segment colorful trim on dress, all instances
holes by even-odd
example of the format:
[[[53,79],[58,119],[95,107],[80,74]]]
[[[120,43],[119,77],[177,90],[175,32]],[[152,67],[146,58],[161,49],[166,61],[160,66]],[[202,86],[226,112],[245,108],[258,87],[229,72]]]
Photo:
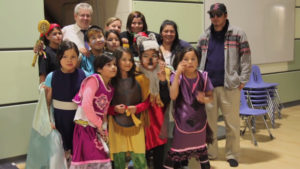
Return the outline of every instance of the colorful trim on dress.
[[[200,149],[202,149],[206,147],[206,144],[204,144],[199,146],[193,147],[191,147],[180,149],[171,148],[169,149],[175,152],[181,152],[193,150]]]
[[[71,165],[81,165],[85,164],[100,163],[106,163],[112,161],[109,159],[104,159],[102,160],[90,160],[88,161],[74,162],[72,160]]]
[[[195,157],[197,159],[195,160],[200,160],[200,157],[202,157],[206,155],[207,155],[207,147],[205,146],[202,148],[191,150],[186,151],[182,152],[176,152],[172,151],[172,148],[168,153],[168,157],[173,161],[182,161],[190,159],[191,157]]]
[[[205,124],[202,129],[201,129],[197,131],[193,131],[191,132],[185,131],[179,128],[179,125],[178,127],[177,123],[175,119],[174,120],[175,125],[179,132],[183,133],[184,134],[194,134],[203,132],[206,128],[207,124],[207,119],[205,123]]]

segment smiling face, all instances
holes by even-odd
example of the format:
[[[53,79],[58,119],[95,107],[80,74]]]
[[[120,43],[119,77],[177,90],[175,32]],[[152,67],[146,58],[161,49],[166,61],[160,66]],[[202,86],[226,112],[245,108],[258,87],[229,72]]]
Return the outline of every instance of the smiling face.
[[[132,68],[133,66],[133,61],[132,57],[129,53],[125,52],[123,52],[122,56],[119,60],[119,61],[118,65],[120,70],[122,74],[125,73],[129,72]]]
[[[141,18],[140,17],[136,17],[132,20],[131,27],[131,31],[134,33],[138,33],[143,31],[143,22]]]
[[[106,46],[109,51],[115,51],[119,46],[120,48],[120,40],[119,38],[115,33],[111,32],[107,37],[106,42]]]
[[[116,59],[113,59],[113,60],[105,64],[102,68],[98,68],[97,70],[98,74],[99,72],[103,78],[108,80],[116,76],[117,72]]]
[[[176,34],[176,32],[173,26],[171,25],[166,25],[163,29],[161,35],[162,35],[163,43],[170,44],[172,44],[174,42]]]
[[[122,25],[120,20],[116,20],[111,23],[106,27],[106,31],[110,30],[114,30],[118,32],[119,34],[121,31],[121,29]]]
[[[153,49],[149,49],[151,50],[147,50],[142,53],[141,60],[141,64],[142,62],[143,67],[149,70],[154,70],[156,67],[158,63],[159,56],[157,51]]]
[[[71,73],[75,71],[77,64],[78,60],[78,56],[75,50],[73,49],[69,49],[65,51],[60,61],[61,68],[62,72],[67,73]]]
[[[83,8],[79,9],[78,13],[76,14],[74,14],[74,18],[76,22],[76,23],[81,29],[86,30],[87,30],[90,24],[91,24],[92,18],[90,10],[86,9],[81,9]]]
[[[104,47],[105,43],[105,41],[103,33],[99,31],[96,32],[95,30],[93,33],[92,32],[90,36],[89,34],[89,39],[88,43],[89,45],[92,49],[93,50],[97,50],[97,51],[101,50],[102,51]]]

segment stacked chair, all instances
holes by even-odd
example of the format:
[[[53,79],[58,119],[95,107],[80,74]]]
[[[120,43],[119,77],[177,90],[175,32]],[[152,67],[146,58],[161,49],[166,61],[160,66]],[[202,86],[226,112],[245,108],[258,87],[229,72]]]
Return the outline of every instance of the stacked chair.
[[[269,133],[270,138],[272,139],[274,138],[268,126],[266,121],[265,116],[268,112],[268,110],[261,109],[257,109],[251,108],[249,107],[248,102],[245,95],[243,89],[241,92],[241,101],[240,110],[240,114],[245,121],[246,124],[244,129],[241,133],[241,135],[245,135],[244,134],[247,128],[248,127],[252,137],[252,140],[255,146],[257,146],[257,141],[254,135],[255,134],[253,130],[252,131],[253,125],[252,127],[251,121],[255,121],[254,119],[259,116],[262,117],[262,118],[267,129]]]
[[[281,118],[281,109],[283,108],[281,102],[280,104],[280,100],[277,89],[278,83],[267,83],[263,81],[261,73],[259,67],[256,65],[252,65],[252,69],[249,81],[245,86],[243,89],[244,93],[244,97],[248,100],[248,104],[250,105],[250,108],[257,109],[261,109],[266,110],[271,122],[273,129],[275,125],[275,115],[276,111],[278,114],[278,118]],[[254,132],[255,130],[255,119],[253,119],[252,125],[253,127]]]

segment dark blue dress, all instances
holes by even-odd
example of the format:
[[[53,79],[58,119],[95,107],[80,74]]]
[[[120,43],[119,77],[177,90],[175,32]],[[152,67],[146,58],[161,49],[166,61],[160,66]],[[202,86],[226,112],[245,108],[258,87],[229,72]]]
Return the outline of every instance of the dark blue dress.
[[[77,109],[70,110],[70,108],[64,108],[64,105],[68,104],[72,104],[72,100],[75,95],[76,95],[80,88],[81,83],[84,79],[86,77],[84,72],[80,69],[76,69],[73,73],[64,73],[59,69],[55,71],[54,70],[51,83],[52,91],[52,96],[54,111],[54,117],[56,129],[59,131],[62,137],[63,142],[63,146],[65,150],[69,150],[72,149],[72,145],[74,126],[74,122],[73,122],[76,110]],[[62,106],[56,106],[53,102],[57,101],[61,103],[65,103],[67,104],[62,104]]]

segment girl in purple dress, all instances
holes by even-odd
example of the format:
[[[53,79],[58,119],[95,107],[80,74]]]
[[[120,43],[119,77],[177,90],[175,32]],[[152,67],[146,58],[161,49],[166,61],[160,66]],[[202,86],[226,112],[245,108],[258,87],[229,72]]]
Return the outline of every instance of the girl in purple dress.
[[[79,105],[74,119],[75,125],[73,140],[73,155],[70,169],[80,169],[84,168],[89,169],[111,169],[110,159],[108,153],[108,148],[105,142],[106,142],[108,137],[107,132],[107,113],[114,91],[109,81],[117,74],[116,59],[111,53],[103,53],[100,57],[96,57],[94,61],[94,71],[97,73],[90,76],[82,82],[80,90],[73,100]]]
[[[213,87],[206,73],[202,73],[198,71],[199,60],[200,60],[195,49],[191,47],[187,47],[175,59],[173,65],[176,71],[171,77],[170,98],[175,101],[175,110],[173,115],[174,117],[175,126],[173,132],[174,136],[171,147],[168,153],[170,161],[171,161],[174,168],[181,168],[182,166],[181,162],[189,159],[193,157],[200,161],[201,169],[209,169],[210,165],[207,154],[206,140],[207,134],[206,130],[208,126],[205,109],[205,104],[212,101],[212,93]]]

